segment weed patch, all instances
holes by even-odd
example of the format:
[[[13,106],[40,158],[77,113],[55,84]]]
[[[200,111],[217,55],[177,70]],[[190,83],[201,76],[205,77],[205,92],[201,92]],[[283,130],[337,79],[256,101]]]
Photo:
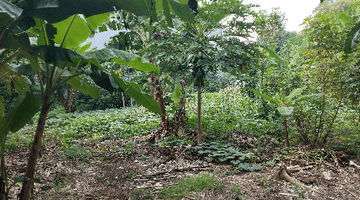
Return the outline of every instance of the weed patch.
[[[200,192],[207,191],[220,192],[225,188],[224,184],[211,175],[210,174],[202,173],[203,174],[199,174],[192,177],[188,177],[181,180],[177,183],[169,187],[164,189],[159,192],[159,197],[165,199],[173,199],[177,200],[180,199],[185,196],[191,196],[191,192]]]

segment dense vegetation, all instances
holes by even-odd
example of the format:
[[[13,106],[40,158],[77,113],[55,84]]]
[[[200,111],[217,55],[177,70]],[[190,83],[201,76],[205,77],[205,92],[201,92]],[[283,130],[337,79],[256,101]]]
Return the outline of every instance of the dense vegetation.
[[[34,177],[38,156],[47,143],[54,144],[63,154],[58,160],[79,160],[85,163],[94,158],[91,147],[85,147],[84,143],[122,141],[122,147],[108,146],[101,150],[125,152],[127,156],[135,156],[136,143],[147,142],[160,148],[186,145],[188,153],[211,162],[226,163],[235,167],[234,172],[260,170],[262,166],[273,166],[280,158],[274,157],[263,160],[270,144],[286,152],[295,147],[341,151],[360,160],[360,90],[360,70],[358,38],[360,30],[360,3],[353,0],[323,1],[303,23],[305,28],[299,33],[285,31],[285,14],[275,7],[271,13],[253,11],[254,5],[245,5],[239,0],[216,1],[175,0],[135,1],[131,3],[120,0],[109,4],[91,0],[82,2],[68,10],[70,1],[66,0],[69,5],[39,1],[35,6],[31,0],[17,1],[0,0],[0,42],[0,154],[1,160],[0,199],[7,199],[16,183],[23,182],[19,199],[30,199],[35,182],[42,182]],[[160,191],[157,197],[168,199],[178,199],[191,193],[208,190],[220,194],[226,186],[208,173],[194,177],[181,180],[176,187],[170,187]],[[8,179],[5,157],[14,153],[31,150],[25,174],[17,174]],[[90,49],[90,44],[82,44],[91,35],[110,30],[118,32],[103,49]],[[244,194],[237,184],[230,191],[239,198]],[[173,152],[164,163],[182,156],[185,151],[177,155]],[[262,186],[266,186],[268,180],[261,179]],[[256,42],[251,39],[253,33],[257,34]],[[96,12],[89,5],[98,6]],[[101,161],[107,156],[102,156],[96,160]],[[145,155],[138,159],[148,160]],[[50,11],[59,15],[49,15]]]

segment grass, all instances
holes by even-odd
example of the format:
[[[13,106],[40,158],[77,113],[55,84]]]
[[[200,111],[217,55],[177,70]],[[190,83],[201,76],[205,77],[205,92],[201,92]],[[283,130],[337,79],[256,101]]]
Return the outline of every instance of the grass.
[[[230,188],[232,193],[238,197],[240,200],[243,196],[243,190],[240,185],[236,185],[234,186],[233,186]]]
[[[206,191],[221,192],[225,187],[223,183],[215,178],[215,177],[209,174],[205,173],[201,173],[192,177],[189,177],[182,179],[175,184],[169,187],[164,189],[159,192],[159,197],[165,199],[172,199],[176,200],[180,199],[185,196],[189,196],[193,195],[192,192],[202,192]]]

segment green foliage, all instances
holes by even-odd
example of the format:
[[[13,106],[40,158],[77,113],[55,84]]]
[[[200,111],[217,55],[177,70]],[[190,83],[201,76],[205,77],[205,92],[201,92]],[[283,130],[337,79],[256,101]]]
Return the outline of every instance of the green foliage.
[[[141,161],[145,161],[149,159],[150,158],[146,156],[142,156],[138,159]]]
[[[234,131],[239,130],[257,135],[261,135],[265,133],[275,133],[280,130],[281,122],[274,114],[267,116],[268,120],[260,119],[260,113],[258,112],[262,105],[258,102],[251,98],[239,87],[228,87],[216,93],[204,93],[202,96],[203,105],[202,106],[202,110],[203,131],[210,134],[215,134],[214,137]],[[196,106],[197,98],[189,99],[189,101],[186,105],[187,115],[187,127],[195,129],[196,127]]]
[[[188,177],[183,179],[179,181],[175,184],[164,189],[160,191],[159,192],[159,197],[165,199],[172,199],[176,200],[180,199],[185,196],[195,196],[190,192],[201,192],[206,191],[221,192],[224,188],[225,187],[222,182],[218,180],[214,177],[206,173],[202,173],[192,177]]]
[[[236,198],[242,199],[243,195],[243,190],[240,185],[236,185],[234,186],[233,186],[230,188],[232,193],[236,195],[238,197]]]
[[[195,149],[199,155],[207,157],[212,157],[217,159],[221,162],[229,162],[235,165],[236,166],[241,170],[246,170],[251,171],[258,170],[262,167],[259,165],[251,165],[247,162],[253,162],[257,160],[258,159],[254,156],[250,154],[240,152],[239,149],[229,146],[229,145],[218,142],[212,142],[208,143],[203,143],[203,147],[192,147],[192,149]]]
[[[89,156],[90,154],[85,152],[83,148],[76,145],[75,145],[61,149],[65,151],[65,158],[68,159],[76,159],[83,160],[90,157]]]
[[[77,107],[76,107],[78,111],[90,111],[99,110],[114,109],[118,109],[123,107],[122,97],[120,92],[118,92],[111,94],[107,93],[103,94],[100,98],[94,99],[85,97],[81,98],[80,99],[80,94],[78,97],[75,103]],[[127,96],[126,95],[125,102],[127,106],[129,102],[129,97]]]

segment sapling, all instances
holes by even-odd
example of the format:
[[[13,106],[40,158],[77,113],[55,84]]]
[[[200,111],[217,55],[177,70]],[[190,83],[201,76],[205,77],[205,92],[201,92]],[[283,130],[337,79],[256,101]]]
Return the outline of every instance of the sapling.
[[[278,107],[277,109],[282,116],[283,116],[284,132],[286,146],[289,146],[288,136],[287,127],[287,121],[286,116],[287,116],[293,113],[294,107],[292,106],[294,103],[302,101],[309,98],[311,96],[307,95],[301,96],[298,98],[294,100],[292,100],[294,97],[300,95],[305,88],[296,88],[287,96],[282,96],[280,99],[276,99],[269,96],[261,93],[255,90],[249,89],[257,95],[264,98],[266,100],[275,103]]]

